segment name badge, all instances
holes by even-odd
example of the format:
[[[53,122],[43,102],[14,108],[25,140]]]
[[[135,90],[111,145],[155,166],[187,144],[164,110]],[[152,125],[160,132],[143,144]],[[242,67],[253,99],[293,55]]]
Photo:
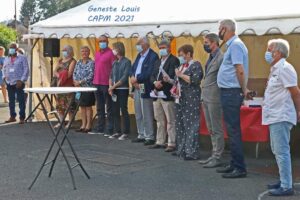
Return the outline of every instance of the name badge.
[[[10,68],[9,71],[10,72],[14,72],[16,70],[14,68]]]

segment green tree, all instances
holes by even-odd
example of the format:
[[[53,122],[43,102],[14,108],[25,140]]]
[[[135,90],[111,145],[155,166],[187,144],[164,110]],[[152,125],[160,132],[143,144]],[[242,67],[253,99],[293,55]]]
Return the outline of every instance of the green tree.
[[[20,14],[20,18],[23,23],[25,18],[28,17],[31,19],[29,21],[31,25],[32,24],[37,22],[41,20],[44,20],[57,14],[84,3],[90,1],[88,0],[24,0],[23,4],[22,5]]]
[[[10,43],[16,41],[17,37],[17,34],[15,30],[7,27],[8,26],[2,25],[0,25],[0,46],[2,46],[6,48],[7,49]]]

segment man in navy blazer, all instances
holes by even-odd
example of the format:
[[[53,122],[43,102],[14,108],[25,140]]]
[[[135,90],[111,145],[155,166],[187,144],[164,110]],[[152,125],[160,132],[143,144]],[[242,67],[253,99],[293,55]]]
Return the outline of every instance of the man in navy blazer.
[[[151,49],[149,41],[147,37],[139,38],[136,47],[137,51],[139,52],[134,63],[133,62],[131,77],[131,83],[133,87],[134,102],[135,110],[135,114],[138,133],[138,137],[131,142],[142,143],[142,142],[146,145],[153,145],[155,142],[154,138],[153,123],[153,101],[150,96],[150,93],[153,88],[153,84],[151,82],[151,77],[154,67],[155,62],[159,59],[158,55]]]

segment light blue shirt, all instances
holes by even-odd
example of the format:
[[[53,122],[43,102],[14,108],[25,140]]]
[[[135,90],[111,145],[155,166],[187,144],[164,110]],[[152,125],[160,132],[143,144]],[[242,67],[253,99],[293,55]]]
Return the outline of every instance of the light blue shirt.
[[[141,54],[138,64],[135,75],[136,78],[137,76],[137,75],[141,73],[142,67],[142,65],[149,52],[150,47],[144,54]]]
[[[223,61],[220,67],[217,78],[218,87],[221,88],[241,88],[236,73],[236,69],[235,65],[240,64],[242,64],[244,69],[245,79],[246,83],[247,83],[249,71],[248,62],[248,49],[238,36],[233,36],[231,39],[226,42],[227,48],[227,50],[224,55]]]
[[[23,82],[27,81],[27,80],[29,76],[29,67],[28,62],[26,57],[22,55],[18,55],[13,62],[11,59],[11,57],[6,57],[4,61],[3,70],[3,78],[6,78],[6,82],[10,85],[15,85],[18,80],[20,80]]]

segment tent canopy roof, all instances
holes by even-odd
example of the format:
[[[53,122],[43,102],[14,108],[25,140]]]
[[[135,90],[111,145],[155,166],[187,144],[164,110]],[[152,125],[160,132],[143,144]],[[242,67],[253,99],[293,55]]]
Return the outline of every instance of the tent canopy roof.
[[[97,37],[103,34],[107,34],[112,38],[121,36],[127,38],[139,35],[145,35],[149,33],[156,35],[160,35],[167,31],[172,33],[176,37],[185,34],[196,36],[209,32],[218,32],[218,20],[226,18],[233,18],[237,20],[238,24],[238,34],[254,34],[259,35],[279,33],[283,34],[300,33],[300,15],[299,8],[300,4],[299,0],[290,0],[286,2],[282,2],[282,0],[252,0],[246,1],[226,0],[228,1],[220,0],[209,1],[199,0],[93,0],[79,6],[37,23],[31,26],[30,29],[32,34],[25,36],[28,38],[43,38],[54,37],[58,38],[69,37],[73,38],[78,37]]]

